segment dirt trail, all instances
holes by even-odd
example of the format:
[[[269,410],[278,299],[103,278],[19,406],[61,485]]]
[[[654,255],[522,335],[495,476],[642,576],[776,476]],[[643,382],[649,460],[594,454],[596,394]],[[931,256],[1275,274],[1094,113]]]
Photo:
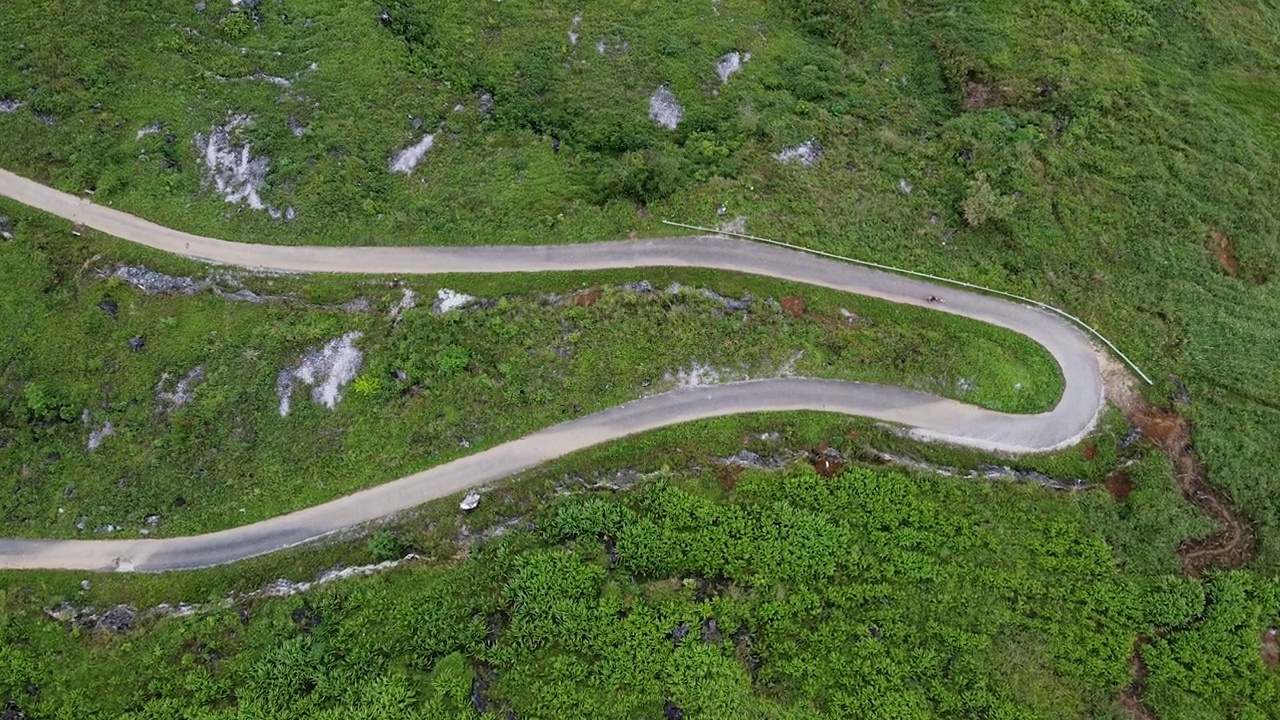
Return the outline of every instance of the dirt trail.
[[[1237,569],[1249,562],[1256,552],[1256,534],[1248,519],[1233,505],[1226,493],[1208,483],[1207,469],[1194,450],[1191,423],[1175,410],[1154,406],[1137,392],[1123,367],[1109,358],[1100,357],[1107,399],[1121,409],[1127,421],[1155,444],[1172,464],[1176,483],[1184,499],[1202,511],[1220,527],[1218,531],[1202,538],[1184,540],[1177,549],[1184,574],[1193,578],[1201,577],[1208,569]],[[1147,670],[1140,651],[1147,638],[1140,636],[1135,642],[1131,660],[1133,679],[1117,697],[1117,702],[1133,720],[1155,720],[1156,716],[1142,701]]]

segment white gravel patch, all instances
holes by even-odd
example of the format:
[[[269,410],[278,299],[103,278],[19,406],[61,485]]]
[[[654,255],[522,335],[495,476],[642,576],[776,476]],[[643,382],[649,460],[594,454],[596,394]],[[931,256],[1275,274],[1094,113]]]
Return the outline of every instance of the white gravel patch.
[[[165,126],[164,122],[154,122],[140,129],[136,133],[135,140],[140,140],[145,137],[156,134],[164,130]]]
[[[446,288],[441,288],[437,294],[437,298],[432,307],[432,312],[438,315],[447,313],[462,308],[476,300],[474,296],[468,295]]]
[[[649,117],[662,127],[671,130],[675,130],[683,116],[683,109],[677,101],[668,84],[663,84],[657,88],[649,98]]]
[[[435,134],[427,134],[418,142],[396,153],[389,162],[389,168],[391,172],[406,174],[410,174],[425,155],[434,145]]]
[[[171,377],[169,373],[162,373],[160,380],[154,389],[157,404],[155,412],[171,411],[182,407],[189,403],[193,396],[194,387],[204,380],[204,369],[202,365],[198,365],[177,381],[172,391],[165,389]]]
[[[201,160],[206,168],[206,181],[210,182],[228,203],[248,205],[251,209],[262,210],[268,209],[259,192],[270,164],[268,157],[253,157],[248,143],[238,143],[232,138],[236,130],[250,126],[252,122],[250,116],[230,114],[226,124],[213,126],[209,135],[196,133],[195,142],[201,154]]]
[[[24,104],[23,102],[15,100],[0,100],[0,113],[13,113],[20,109]]]
[[[572,18],[570,28],[567,33],[569,41],[571,45],[576,45],[581,35],[576,31],[582,22],[582,12],[577,12]]]
[[[337,339],[329,341],[323,347],[310,350],[302,357],[296,367],[282,370],[277,377],[276,389],[280,400],[280,416],[289,416],[292,394],[299,383],[310,386],[312,399],[315,403],[333,409],[342,398],[342,388],[356,376],[363,362],[363,354],[353,343],[363,335],[359,332],[350,332]]]
[[[693,388],[723,383],[721,372],[710,366],[695,362],[687,368],[678,368],[675,373],[667,373],[663,379],[668,382],[674,382],[677,388]]]
[[[735,51],[726,54],[717,60],[716,67],[716,72],[722,84],[727,83],[729,77],[740,70],[743,64],[750,60],[751,56],[750,53],[740,53]]]
[[[412,290],[408,288],[403,288],[403,293],[402,297],[390,310],[389,315],[392,320],[399,320],[405,312],[416,307],[416,293]]]
[[[812,167],[817,163],[822,154],[821,146],[814,138],[803,143],[794,146],[784,147],[775,157],[784,164],[797,163],[805,167]]]
[[[91,452],[96,450],[102,443],[105,438],[116,434],[111,421],[106,421],[100,429],[91,431],[88,438],[87,446],[87,450]]]

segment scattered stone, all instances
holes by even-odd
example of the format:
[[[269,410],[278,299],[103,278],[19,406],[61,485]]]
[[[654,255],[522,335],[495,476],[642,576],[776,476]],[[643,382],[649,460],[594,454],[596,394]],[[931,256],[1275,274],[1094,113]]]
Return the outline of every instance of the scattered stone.
[[[719,644],[723,639],[723,634],[719,629],[715,619],[709,618],[703,624],[701,638],[705,644]]]
[[[113,319],[117,319],[118,311],[118,304],[112,299],[108,298],[98,303],[97,307],[104,311],[106,313]]]
[[[52,465],[58,462],[61,458],[60,453],[55,452],[48,455],[43,463],[47,466]]]
[[[52,115],[43,113],[35,113],[35,117],[43,124],[49,127],[54,126],[56,122],[54,117]]]
[[[580,36],[578,32],[576,32],[582,21],[582,14],[579,10],[572,18],[570,28],[567,32],[570,45],[576,45]]]
[[[120,266],[113,275],[149,295],[158,294],[168,294],[172,293],[190,295],[204,288],[208,282],[198,282],[189,277],[179,277],[171,276],[150,270],[144,266]]]
[[[172,506],[175,508],[179,508],[183,507],[188,503],[183,496],[179,496],[174,499]]]
[[[25,103],[16,100],[8,99],[0,99],[0,113],[9,114],[15,112],[19,109],[24,106]]]
[[[822,148],[816,139],[811,139],[797,145],[784,147],[775,157],[784,164],[790,164],[797,163],[804,167],[812,167],[817,163],[822,154]]]
[[[412,290],[408,288],[402,288],[402,297],[390,310],[389,315],[392,320],[396,321],[400,320],[404,313],[416,306],[416,293]]]
[[[329,341],[323,347],[311,350],[301,357],[296,367],[282,370],[277,377],[276,388],[280,401],[279,412],[282,417],[289,414],[291,407],[291,397],[298,383],[310,386],[313,402],[333,409],[341,398],[342,387],[354,379],[362,364],[363,354],[353,343],[363,336],[361,332],[350,332],[337,339]]]
[[[87,580],[82,580],[80,584],[81,590],[86,592],[91,589],[91,581]]]
[[[250,126],[253,120],[248,115],[229,114],[225,125],[214,125],[208,135],[196,133],[195,142],[206,170],[206,179],[228,203],[245,205],[256,210],[268,210],[267,205],[258,194],[270,165],[269,159],[265,157],[253,157],[248,142],[236,142],[233,137],[237,130]]]
[[[92,452],[99,448],[105,438],[115,435],[114,429],[110,421],[106,421],[101,428],[90,432],[87,444],[87,450]]]
[[[904,194],[910,194],[913,190],[913,185],[904,178],[900,178],[898,185],[898,189]]]
[[[716,72],[722,84],[727,83],[729,77],[740,70],[743,64],[750,60],[752,54],[734,51],[722,56],[717,60],[716,67]]]
[[[468,512],[475,509],[479,505],[481,497],[478,493],[469,493],[464,497],[459,506],[461,510]]]
[[[292,134],[296,137],[302,137],[307,132],[307,128],[299,122],[295,115],[290,115],[288,119],[288,124]]]
[[[641,280],[639,281],[626,283],[621,286],[622,289],[629,292],[644,293],[650,293],[655,292],[655,289],[649,281],[645,280]]]
[[[202,14],[206,12],[207,4],[204,0],[200,0],[195,3],[195,11]]]
[[[463,294],[447,288],[442,288],[438,291],[436,300],[432,306],[432,312],[437,315],[441,315],[466,306],[476,300],[474,296]]]
[[[204,380],[204,370],[202,365],[198,365],[181,378],[177,380],[172,391],[166,390],[165,386],[171,377],[168,373],[162,373],[161,377],[154,390],[157,403],[155,411],[160,412],[173,411],[186,405],[192,399],[194,387]]]
[[[663,714],[664,720],[684,720],[684,713],[682,709],[669,700],[664,702]]]
[[[13,229],[12,221],[8,216],[0,215],[0,238],[7,240],[13,240],[13,235],[12,233]]]
[[[146,344],[145,337],[137,336],[129,339],[128,343],[131,351],[135,353],[140,352]]]
[[[136,131],[135,139],[140,140],[148,136],[160,133],[166,128],[166,124],[163,122],[154,122]]]
[[[394,173],[410,174],[425,155],[434,145],[435,134],[426,134],[416,143],[394,154],[389,162],[389,170]]]
[[[658,87],[649,98],[649,117],[659,125],[669,130],[676,129],[683,116],[683,109],[677,101],[668,84],[663,84]]]
[[[491,113],[495,105],[493,97],[490,92],[481,90],[478,95],[479,110],[483,115],[487,115]]]
[[[1192,403],[1191,397],[1189,392],[1179,377],[1175,375],[1170,375],[1169,378],[1174,386],[1174,392],[1169,395],[1170,401],[1183,407],[1189,407]]]
[[[746,293],[741,300],[724,297],[709,289],[700,287],[699,292],[703,295],[721,304],[727,309],[732,312],[739,312],[748,310],[751,306],[753,299],[750,293]]]
[[[673,641],[677,643],[685,638],[688,634],[690,630],[690,625],[686,622],[681,622],[673,629],[669,635]]]

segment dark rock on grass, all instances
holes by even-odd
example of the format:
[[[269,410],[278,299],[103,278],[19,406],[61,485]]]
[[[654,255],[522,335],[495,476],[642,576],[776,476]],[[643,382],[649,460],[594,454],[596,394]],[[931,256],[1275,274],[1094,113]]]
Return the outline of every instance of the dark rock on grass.
[[[175,508],[180,508],[186,505],[188,503],[183,496],[177,496],[171,505]]]
[[[626,283],[621,286],[622,289],[630,292],[647,293],[656,292],[654,287],[648,280],[641,280],[639,281]]]
[[[682,709],[669,700],[664,703],[663,714],[664,720],[684,720],[684,713]]]
[[[7,698],[4,702],[3,709],[0,709],[0,720],[27,720],[28,716],[23,712],[12,698]]]
[[[706,644],[719,644],[723,639],[723,634],[718,627],[716,620],[712,617],[703,622],[701,635],[702,641]]]
[[[13,227],[12,222],[8,216],[0,215],[0,238],[7,240],[11,240],[13,237]]]
[[[97,307],[107,313],[113,320],[118,318],[118,305],[113,299],[108,298],[97,304]]]
[[[616,567],[619,559],[615,539],[611,537],[606,537],[604,540],[604,547],[609,560],[609,564],[610,568]]]
[[[671,639],[677,643],[685,638],[688,634],[690,630],[689,624],[685,622],[681,622],[673,629],[669,635]]]
[[[145,338],[141,337],[134,337],[127,341],[132,352],[140,352],[146,344]]]
[[[124,634],[131,629],[137,617],[137,611],[131,606],[121,604],[111,608],[98,619],[97,626],[110,630],[119,634]]]
[[[314,607],[308,602],[304,601],[302,605],[293,611],[291,617],[296,626],[304,633],[309,633],[321,623],[322,617]]]
[[[60,453],[53,452],[47,456],[44,462],[46,466],[56,464],[61,458]]]
[[[150,270],[144,266],[121,266],[113,275],[147,294],[192,294],[200,290],[204,285],[189,277],[172,276]]]

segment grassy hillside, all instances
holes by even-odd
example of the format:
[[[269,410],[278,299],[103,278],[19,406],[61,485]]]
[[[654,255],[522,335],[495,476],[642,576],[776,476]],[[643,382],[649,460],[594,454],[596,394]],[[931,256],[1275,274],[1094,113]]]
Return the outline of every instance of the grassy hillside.
[[[1155,378],[1177,374],[1190,391],[1198,444],[1213,476],[1262,526],[1263,557],[1280,562],[1277,457],[1268,446],[1280,430],[1280,364],[1272,359],[1280,301],[1271,279],[1280,264],[1280,138],[1275,128],[1280,24],[1273,3],[1109,1],[1104,3],[889,2],[677,3],[645,7],[506,2],[474,7],[420,0],[387,4],[304,1],[196,5],[174,0],[104,12],[91,3],[10,3],[0,14],[0,32],[19,39],[0,66],[0,97],[16,110],[0,115],[0,163],[68,190],[96,189],[98,199],[177,226],[232,238],[294,243],[466,243],[563,242],[665,232],[661,217],[705,224],[745,216],[748,231],[1014,290],[1068,308],[1113,337]],[[226,133],[226,155],[247,146],[262,210],[225,202],[209,178],[202,147],[232,115],[251,119]],[[649,120],[649,96],[665,84],[684,111],[674,131]],[[389,171],[396,154],[432,132],[435,142],[409,176]],[[823,150],[813,167],[781,163],[774,155],[812,138]],[[732,51],[752,57],[722,83],[716,62]]]
[[[565,243],[671,233],[659,220],[735,225],[753,234],[1002,288],[1066,308],[1109,335],[1157,381],[1146,397],[1192,421],[1177,466],[1113,425],[1087,449],[1028,463],[1098,482],[1135,447],[1123,484],[1076,494],[898,475],[853,462],[845,475],[820,482],[805,470],[729,479],[668,473],[630,494],[568,498],[555,506],[484,510],[495,523],[522,513],[536,525],[455,559],[456,504],[375,539],[429,556],[422,564],[289,599],[263,600],[191,618],[148,621],[124,636],[48,620],[45,606],[216,599],[277,565],[157,578],[99,580],[82,594],[77,575],[24,573],[0,578],[0,700],[35,717],[302,716],[475,717],[474,687],[494,717],[657,717],[678,706],[689,717],[1142,717],[1277,718],[1280,499],[1280,9],[1275,0],[918,1],[757,0],[630,4],[162,0],[111,7],[79,1],[30,0],[0,4],[0,114],[0,166],[176,227],[232,239],[294,244],[436,244]],[[2,205],[21,232],[0,246],[5,415],[6,533],[74,533],[72,512],[127,518],[134,533],[156,506],[184,494],[186,517],[169,508],[156,533],[213,527],[244,506],[250,520],[422,465],[424,447],[448,456],[462,439],[488,442],[634,396],[637,383],[690,361],[776,367],[804,347],[801,370],[907,383],[979,376],[967,399],[1028,411],[1057,392],[1034,351],[933,317],[743,278],[694,273],[645,273],[656,286],[675,280],[732,297],[803,295],[814,315],[839,318],[838,307],[883,320],[854,332],[778,312],[744,328],[701,294],[645,301],[608,289],[588,307],[548,307],[531,297],[631,282],[635,275],[431,279],[410,283],[427,300],[442,285],[485,297],[516,295],[489,310],[438,319],[421,309],[394,327],[386,316],[400,288],[367,289],[358,279],[246,278],[249,287],[328,307],[368,294],[375,315],[291,304],[237,305],[215,296],[145,297],[77,269],[139,259],[169,273],[202,275],[203,269],[98,239],[64,246],[63,227]],[[275,416],[274,374],[302,350],[358,328],[381,357],[411,362],[451,407],[414,408],[384,364],[330,414],[297,397],[290,424]],[[1178,543],[1213,530],[1179,495],[1171,472],[1200,467],[1257,530],[1247,568],[1179,577]],[[695,448],[732,454],[773,422],[738,419],[644,438],[598,453],[594,470],[683,468]],[[794,447],[887,448],[970,469],[990,459],[941,448],[907,447],[865,423],[832,426],[810,419],[780,426]],[[237,390],[202,394],[171,423],[151,415],[158,374],[184,372],[204,358]],[[76,407],[130,428],[86,455]],[[369,560],[361,543],[279,561],[286,567]],[[547,356],[567,321],[591,330],[571,359]],[[110,322],[96,304],[111,293],[123,319]],[[140,354],[126,350],[137,326],[152,343]],[[1149,675],[1131,687],[1133,649]],[[215,490],[199,472],[237,479]],[[700,641],[711,617],[725,637]],[[162,486],[141,482],[168,466]]]
[[[1048,494],[1038,488],[983,484],[857,468],[824,479],[804,464],[778,472],[743,471],[730,486],[712,473],[660,472],[631,493],[600,490],[554,499],[581,460],[571,458],[552,472],[533,476],[533,506],[504,490],[486,495],[477,518],[448,506],[373,537],[374,561],[412,547],[428,557],[369,578],[338,581],[290,598],[239,595],[220,606],[225,570],[135,578],[97,577],[86,591],[75,572],[11,576],[28,589],[5,596],[0,634],[0,696],[11,695],[33,717],[651,718],[679,710],[687,718],[923,718],[927,717],[1124,718],[1120,691],[1129,681],[1128,657],[1136,635],[1159,635],[1148,649],[1147,701],[1163,717],[1274,717],[1280,678],[1265,665],[1257,643],[1280,601],[1280,586],[1238,570],[1201,583],[1166,575],[1167,560],[1117,560],[1112,549],[1128,541],[1152,548],[1174,544],[1192,515],[1184,506],[1169,516],[1156,510],[1174,489],[1158,463],[1143,461],[1133,502],[1116,503],[1104,493]],[[162,619],[147,610],[158,601],[209,603],[188,617]],[[711,448],[741,446],[737,428],[721,422],[702,437]],[[652,442],[627,441],[607,450],[615,458],[652,456]],[[468,540],[464,525],[481,538],[492,524],[513,529],[491,541]],[[230,586],[251,591],[250,577],[274,577],[255,566]],[[343,559],[369,562],[356,544]],[[135,604],[102,618],[121,599]],[[773,417],[762,426],[784,428],[790,423]],[[40,606],[62,614],[55,623]]]

